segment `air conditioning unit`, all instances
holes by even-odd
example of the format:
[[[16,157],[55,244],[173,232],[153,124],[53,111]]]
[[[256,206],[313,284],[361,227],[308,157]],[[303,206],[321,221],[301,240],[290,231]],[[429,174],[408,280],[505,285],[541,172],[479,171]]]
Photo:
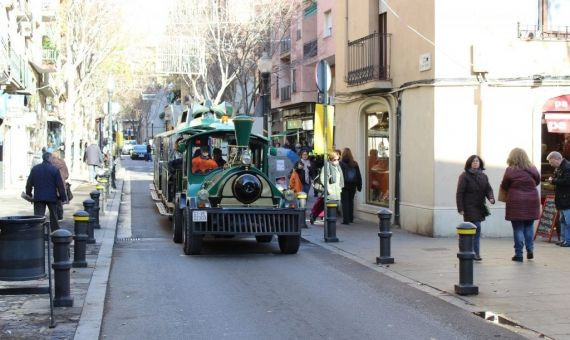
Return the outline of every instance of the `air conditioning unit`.
[[[22,21],[20,22],[19,23],[19,31],[22,36],[27,37],[31,37],[32,35],[32,22]]]
[[[522,39],[529,41],[530,40],[534,40],[536,36],[535,32],[533,31],[522,32]]]

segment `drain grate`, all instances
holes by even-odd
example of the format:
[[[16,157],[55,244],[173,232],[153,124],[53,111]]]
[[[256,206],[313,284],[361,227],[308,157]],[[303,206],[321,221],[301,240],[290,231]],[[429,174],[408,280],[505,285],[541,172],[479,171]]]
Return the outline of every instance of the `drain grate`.
[[[142,239],[138,237],[126,237],[124,238],[117,238],[116,241],[118,243],[123,243],[136,241],[140,241]]]
[[[424,248],[421,250],[430,252],[443,251],[447,251],[450,249],[448,248]]]

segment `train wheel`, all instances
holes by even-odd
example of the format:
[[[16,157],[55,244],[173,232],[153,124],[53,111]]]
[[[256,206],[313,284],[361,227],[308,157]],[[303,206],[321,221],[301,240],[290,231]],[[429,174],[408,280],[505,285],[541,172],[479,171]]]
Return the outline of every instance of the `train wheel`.
[[[184,239],[183,250],[186,255],[198,255],[201,253],[202,243],[203,236],[191,235],[190,227],[188,221],[184,225]],[[186,216],[187,214],[185,210]]]
[[[297,253],[300,246],[301,237],[299,236],[285,235],[279,235],[278,238],[279,247],[282,253],[285,254],[295,254]]]
[[[178,201],[173,212],[174,215],[172,220],[173,230],[173,241],[176,243],[181,243],[182,241],[183,223],[184,223],[182,215],[182,211],[178,208]]]
[[[258,235],[260,236],[255,236],[257,242],[262,243],[268,243],[272,241],[273,237],[273,235]]]

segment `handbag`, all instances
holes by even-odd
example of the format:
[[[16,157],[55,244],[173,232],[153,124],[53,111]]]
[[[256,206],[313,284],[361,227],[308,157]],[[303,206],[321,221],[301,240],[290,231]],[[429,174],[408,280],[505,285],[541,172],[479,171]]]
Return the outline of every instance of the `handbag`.
[[[491,214],[490,209],[487,204],[483,204],[483,210],[485,218],[486,216],[490,216]]]
[[[502,202],[506,202],[507,198],[507,191],[501,187],[499,188],[498,197],[498,201]]]
[[[67,182],[66,181],[65,185],[67,200],[70,201],[73,199],[73,195],[71,189],[70,190],[71,184]]]

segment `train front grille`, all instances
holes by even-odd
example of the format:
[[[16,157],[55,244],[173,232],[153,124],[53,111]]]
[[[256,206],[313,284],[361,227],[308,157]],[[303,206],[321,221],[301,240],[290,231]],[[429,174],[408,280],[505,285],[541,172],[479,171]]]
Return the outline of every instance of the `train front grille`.
[[[207,212],[207,221],[203,221],[204,217],[202,214],[201,221],[191,221],[192,231],[197,234],[251,234],[260,235],[267,234],[290,235],[299,235],[305,218],[305,211],[300,209],[198,209]],[[193,219],[192,209],[189,218]]]

